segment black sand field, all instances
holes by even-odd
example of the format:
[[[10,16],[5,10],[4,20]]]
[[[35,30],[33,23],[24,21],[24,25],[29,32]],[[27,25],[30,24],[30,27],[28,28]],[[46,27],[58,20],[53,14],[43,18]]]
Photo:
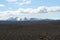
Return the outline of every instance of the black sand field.
[[[11,21],[7,22],[2,22],[1,20],[0,25],[0,40],[60,40],[60,21],[38,21],[28,22],[30,21],[26,22],[28,21],[22,22],[9,22]]]

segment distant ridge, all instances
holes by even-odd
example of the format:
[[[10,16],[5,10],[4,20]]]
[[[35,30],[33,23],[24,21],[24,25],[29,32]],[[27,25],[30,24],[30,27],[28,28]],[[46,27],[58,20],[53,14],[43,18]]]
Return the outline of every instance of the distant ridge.
[[[1,19],[0,24],[19,24],[30,23],[40,23],[38,22],[43,23],[60,23],[60,20],[55,20],[45,19],[43,20],[37,20],[29,21],[31,20],[23,21],[2,21]]]

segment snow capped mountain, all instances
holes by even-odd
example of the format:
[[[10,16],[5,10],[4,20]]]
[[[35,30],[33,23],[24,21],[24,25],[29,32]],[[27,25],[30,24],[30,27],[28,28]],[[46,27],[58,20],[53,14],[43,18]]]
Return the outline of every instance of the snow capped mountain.
[[[29,18],[23,17],[25,18],[15,17],[10,17],[5,20],[3,21],[39,21],[37,20],[44,21],[49,21],[54,19],[43,19],[39,18],[41,19],[35,18]]]
[[[25,18],[27,17],[23,18],[15,17],[11,17],[6,20],[7,21],[31,21],[40,20],[37,18]]]

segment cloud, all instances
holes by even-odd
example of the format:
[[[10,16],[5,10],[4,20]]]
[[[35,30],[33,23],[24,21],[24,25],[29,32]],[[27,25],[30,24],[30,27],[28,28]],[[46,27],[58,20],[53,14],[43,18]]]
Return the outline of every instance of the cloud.
[[[44,7],[39,7],[34,9],[32,8],[25,8],[27,9],[20,8],[16,11],[19,11],[21,13],[46,13],[47,11],[48,10]]]
[[[4,4],[0,4],[0,7],[4,7],[5,5]]]
[[[6,0],[8,3],[20,5],[21,6],[26,4],[30,4],[31,2],[31,0],[22,0],[22,2],[17,0]]]
[[[14,12],[16,11],[2,11],[4,12],[0,12],[0,20],[5,20],[12,17],[16,17],[17,15],[18,14]]]
[[[31,2],[31,0],[24,0],[21,2],[16,2],[16,4],[21,6],[26,4],[30,4]]]
[[[47,13],[47,7],[43,6],[41,6],[37,8],[38,13]]]
[[[43,13],[54,12],[60,12],[60,7],[59,6],[57,7],[49,7],[41,6],[39,7],[34,9],[32,8],[18,8],[17,10],[13,11],[5,11],[5,13],[8,12],[13,14],[14,13]],[[10,9],[11,9],[11,8],[10,7]]]
[[[24,4],[28,4],[31,3],[31,0],[22,0],[26,3]]]
[[[0,20],[7,20],[8,18],[15,17],[13,18],[18,17],[20,18],[21,16],[19,15],[24,14],[31,14],[31,13],[35,14],[36,12],[36,14],[40,13],[44,13],[55,12],[60,12],[60,6],[55,7],[57,6],[53,7],[49,7],[41,6],[39,7],[34,9],[32,8],[27,8],[23,9],[25,8],[20,8],[14,11],[9,10],[11,11],[6,11],[0,12]]]
[[[17,2],[17,0],[6,0],[7,2],[12,3]]]
[[[58,6],[54,7],[50,7],[47,9],[49,13],[50,12],[56,12],[60,11],[60,7]]]

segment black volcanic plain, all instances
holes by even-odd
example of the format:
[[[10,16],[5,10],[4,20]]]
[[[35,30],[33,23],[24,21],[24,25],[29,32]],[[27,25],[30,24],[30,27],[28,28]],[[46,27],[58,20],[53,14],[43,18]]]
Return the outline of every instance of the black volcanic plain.
[[[56,21],[53,20],[51,21],[13,21],[15,22],[9,21],[0,21],[0,40],[60,40],[60,20],[54,20]]]

